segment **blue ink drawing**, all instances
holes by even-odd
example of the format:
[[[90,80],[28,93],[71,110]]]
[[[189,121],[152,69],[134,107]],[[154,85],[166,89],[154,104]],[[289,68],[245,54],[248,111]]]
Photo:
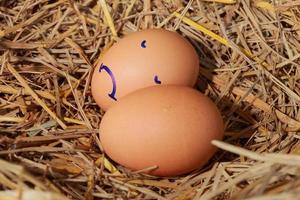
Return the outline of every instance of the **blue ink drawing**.
[[[154,82],[157,84],[161,84],[161,81],[159,80],[157,74],[154,78]]]
[[[141,47],[144,48],[146,48],[146,40],[143,40],[141,43]]]
[[[103,70],[105,70],[110,76],[112,80],[113,87],[111,93],[108,94],[109,97],[116,101],[117,101],[116,96],[115,98],[116,92],[116,83],[115,78],[112,72],[109,68],[110,67],[108,67],[102,63],[101,64],[101,65],[99,69],[99,73],[100,72]]]

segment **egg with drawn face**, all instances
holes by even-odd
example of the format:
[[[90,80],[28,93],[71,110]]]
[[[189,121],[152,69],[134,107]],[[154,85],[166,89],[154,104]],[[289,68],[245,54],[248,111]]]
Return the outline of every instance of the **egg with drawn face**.
[[[132,33],[127,35],[114,44],[103,56],[94,71],[91,83],[92,94],[97,104],[105,111],[120,98],[132,92],[149,86],[163,84],[188,86],[192,87],[196,82],[199,71],[199,58],[193,46],[183,37],[178,33],[162,29],[150,29]]]

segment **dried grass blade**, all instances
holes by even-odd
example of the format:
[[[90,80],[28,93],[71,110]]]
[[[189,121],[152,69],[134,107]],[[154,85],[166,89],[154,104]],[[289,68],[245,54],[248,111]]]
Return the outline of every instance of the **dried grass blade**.
[[[28,91],[18,87],[14,87],[7,85],[0,85],[0,93],[15,94],[19,94],[30,95],[30,93]],[[52,101],[56,101],[56,99],[50,92],[39,90],[34,90],[37,94],[44,98]]]
[[[56,115],[55,113],[51,111],[48,107],[38,96],[30,87],[27,83],[25,79],[15,70],[13,66],[11,66],[8,62],[7,65],[6,65],[8,69],[15,77],[20,83],[28,92],[47,113],[64,129],[68,128],[67,127]]]
[[[6,116],[0,115],[0,122],[13,122],[20,123],[25,121],[25,118],[23,117],[16,117]]]
[[[300,96],[293,91],[285,85],[277,78],[271,73],[268,70],[272,68],[272,67],[267,64],[266,62],[262,61],[257,57],[256,57],[249,51],[245,49],[241,48],[240,47],[241,52],[242,52],[247,56],[254,60],[262,66],[263,71],[268,78],[269,78],[278,86],[288,95],[297,101],[299,101],[300,103]],[[215,39],[221,43],[229,47],[232,47],[232,45],[224,38],[210,31],[204,27],[186,17],[181,16],[179,13],[175,13],[175,16],[179,18],[182,18],[183,21],[197,30],[198,30],[208,35],[214,39]]]
[[[217,3],[228,4],[235,4],[236,2],[236,0],[204,0],[202,1],[211,2]]]
[[[111,31],[113,36],[114,36],[114,39],[118,38],[118,37],[115,27],[114,22],[112,18],[108,9],[108,7],[105,0],[98,0],[98,1],[100,4],[103,10],[106,21]]]
[[[30,18],[24,22],[16,25],[12,27],[8,27],[5,29],[1,31],[0,32],[0,38],[4,37],[5,36],[22,28],[26,26],[28,26],[37,20],[41,19],[41,18],[47,11],[48,10],[44,10],[40,12],[35,14]]]
[[[215,140],[214,139],[211,143],[221,149],[225,150],[238,155],[247,157],[254,160],[260,161],[273,163],[285,165],[296,166],[300,167],[300,156],[296,155],[284,154],[277,154],[271,153],[261,154],[248,150],[244,148],[229,144],[221,141]]]

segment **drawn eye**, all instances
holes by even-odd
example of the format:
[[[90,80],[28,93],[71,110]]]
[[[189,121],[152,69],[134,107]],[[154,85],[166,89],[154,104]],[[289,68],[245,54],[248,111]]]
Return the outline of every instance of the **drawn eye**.
[[[144,48],[146,48],[146,40],[143,40],[141,43],[141,47]]]
[[[158,77],[157,74],[154,78],[154,82],[157,84],[161,84],[161,82]]]

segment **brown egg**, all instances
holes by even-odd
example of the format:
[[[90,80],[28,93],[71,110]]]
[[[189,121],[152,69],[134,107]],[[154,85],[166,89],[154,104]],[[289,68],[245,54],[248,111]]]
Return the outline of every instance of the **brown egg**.
[[[100,126],[100,136],[101,142],[105,151],[108,156],[118,163],[133,170],[140,170],[156,166],[159,167],[149,173],[153,175],[164,176],[171,176],[183,174],[199,168],[205,164],[211,157],[215,153],[216,149],[211,143],[212,139],[217,139],[221,140],[223,136],[223,123],[221,115],[214,103],[207,97],[198,91],[188,87],[183,86],[159,85],[138,90],[122,98],[108,110],[102,119]]]
[[[93,96],[96,102],[102,109],[107,110],[109,106],[123,96],[138,89],[159,84],[171,84],[189,86],[193,86],[197,79],[199,71],[199,61],[198,56],[192,45],[178,33],[160,29],[151,29],[133,33],[126,36],[113,45],[104,55],[100,61],[100,65],[95,70],[92,78],[91,87]]]

